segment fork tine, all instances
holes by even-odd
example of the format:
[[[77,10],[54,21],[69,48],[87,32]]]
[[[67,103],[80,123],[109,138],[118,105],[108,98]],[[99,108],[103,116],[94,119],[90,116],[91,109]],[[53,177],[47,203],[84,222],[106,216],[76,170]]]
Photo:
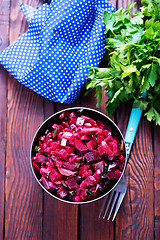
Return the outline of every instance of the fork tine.
[[[114,191],[112,191],[110,195],[109,201],[108,202],[107,207],[104,214],[103,219],[105,219],[107,212],[113,197],[114,193]]]
[[[106,195],[106,196],[103,200],[103,202],[100,210],[99,217],[100,218],[103,210],[106,202],[108,198],[108,195]]]
[[[116,207],[112,220],[113,222],[119,209],[125,195],[125,192],[122,193],[121,192],[116,206]]]
[[[114,207],[119,194],[119,192],[116,192],[114,198],[111,209],[110,210],[109,217],[108,215],[108,220],[109,220],[112,213]]]

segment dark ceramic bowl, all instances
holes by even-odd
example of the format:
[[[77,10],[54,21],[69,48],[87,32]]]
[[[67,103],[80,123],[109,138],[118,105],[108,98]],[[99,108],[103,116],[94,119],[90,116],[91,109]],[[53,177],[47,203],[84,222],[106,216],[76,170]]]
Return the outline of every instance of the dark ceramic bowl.
[[[110,193],[118,183],[121,179],[124,173],[127,161],[126,156],[126,151],[124,142],[124,138],[120,130],[116,124],[108,117],[104,114],[96,110],[84,107],[75,107],[71,108],[65,109],[54,114],[44,121],[35,134],[35,135],[32,142],[30,150],[30,161],[31,167],[33,174],[37,181],[44,190],[53,197],[64,202],[75,204],[89,203],[97,200],[100,199]],[[113,136],[117,136],[120,142],[121,141],[122,142],[124,146],[124,150],[125,162],[122,172],[121,177],[112,184],[103,192],[95,197],[85,201],[77,202],[65,199],[62,199],[55,194],[55,193],[48,190],[43,186],[39,180],[40,179],[40,175],[35,169],[33,166],[32,162],[33,150],[38,143],[39,137],[44,135],[44,134],[46,130],[51,128],[51,126],[55,123],[60,123],[59,117],[60,115],[61,114],[65,112],[70,113],[74,111],[83,111],[83,115],[90,117],[95,120],[99,120],[104,123],[104,124],[110,128]]]

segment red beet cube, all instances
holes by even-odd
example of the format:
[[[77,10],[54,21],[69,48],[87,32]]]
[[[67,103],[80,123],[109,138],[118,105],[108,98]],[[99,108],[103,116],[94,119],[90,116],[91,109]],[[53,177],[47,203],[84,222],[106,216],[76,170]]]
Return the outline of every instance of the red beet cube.
[[[59,168],[60,167],[61,168],[63,166],[64,162],[60,160],[56,160],[55,162],[55,166]]]
[[[86,144],[89,150],[92,151],[93,151],[95,147],[94,142],[93,140],[89,140],[91,141],[87,142],[87,144]]]
[[[61,178],[61,174],[55,169],[53,169],[49,175],[52,182],[55,182],[53,181],[57,180]]]
[[[65,182],[70,189],[74,189],[78,187],[78,185],[74,178],[71,178],[66,181]]]
[[[88,150],[87,146],[81,142],[81,141],[76,138],[75,137],[74,145],[76,149],[80,151],[84,151]]]
[[[107,178],[112,179],[117,179],[117,181],[120,177],[122,173],[122,172],[117,169],[113,170],[111,170],[107,172]]]
[[[59,152],[58,150],[57,153],[62,159],[66,159],[69,155],[67,151],[66,150],[62,148]]]
[[[76,165],[72,163],[66,162],[64,162],[63,167],[69,170],[73,171],[77,169]]]
[[[86,158],[87,162],[95,161],[97,157],[97,155],[96,151],[90,151],[92,152],[88,152],[83,156]]]
[[[112,151],[108,144],[104,141],[102,141],[102,145],[104,149],[105,153],[106,153],[111,156],[112,156],[113,152]]]
[[[94,164],[92,164],[92,168],[95,172],[98,168],[102,173],[104,170],[104,161],[99,161],[101,162],[98,162]]]

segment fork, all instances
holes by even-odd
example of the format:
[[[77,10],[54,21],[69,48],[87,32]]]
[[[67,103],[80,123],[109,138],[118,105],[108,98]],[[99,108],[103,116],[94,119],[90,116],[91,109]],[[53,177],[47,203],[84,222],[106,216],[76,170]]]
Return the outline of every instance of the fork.
[[[115,218],[123,200],[126,193],[127,187],[126,181],[124,175],[123,175],[121,179],[111,192],[112,193],[108,194],[105,196],[100,210],[99,217],[100,218],[105,207],[107,201],[108,199],[108,201],[103,217],[104,220],[110,207],[110,211],[107,220],[109,220],[112,214],[114,208],[115,206],[115,209],[112,220],[113,222]],[[135,137],[141,117],[142,111],[140,108],[132,108],[128,124],[124,141],[125,142],[126,152],[126,161],[127,161],[130,154],[131,148],[134,141]],[[147,92],[146,92],[142,94],[142,98],[145,98],[147,94]]]

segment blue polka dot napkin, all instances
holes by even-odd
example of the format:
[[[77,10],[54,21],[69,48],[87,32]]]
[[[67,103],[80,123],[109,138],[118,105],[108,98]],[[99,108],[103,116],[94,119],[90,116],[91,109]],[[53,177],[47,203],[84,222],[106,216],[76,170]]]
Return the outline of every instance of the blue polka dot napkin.
[[[85,66],[98,66],[102,58],[105,51],[105,42],[103,16],[105,9],[109,12],[115,9],[112,4],[104,0],[52,0],[49,4],[45,3],[40,7],[32,7],[22,3],[19,4],[29,24],[28,30],[7,48],[0,53],[0,62],[18,81],[39,94],[53,101],[65,103],[72,103],[78,96],[84,83],[87,79],[88,68]]]

